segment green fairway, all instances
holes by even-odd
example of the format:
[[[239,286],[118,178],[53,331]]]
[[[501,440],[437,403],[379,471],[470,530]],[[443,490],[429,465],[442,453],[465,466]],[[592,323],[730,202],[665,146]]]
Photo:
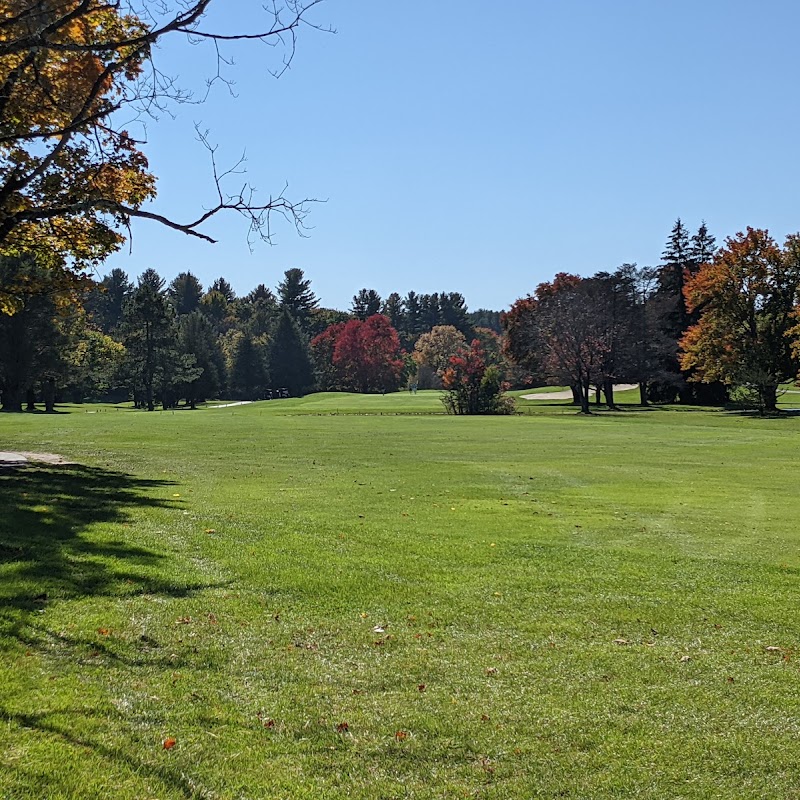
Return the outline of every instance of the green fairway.
[[[800,632],[798,628],[800,417],[764,419],[703,410],[629,409],[583,418],[567,405],[523,400],[511,417],[444,417],[436,391],[379,396],[326,394],[226,408],[149,414],[107,406],[70,408],[67,414],[0,415],[0,450],[56,452],[77,463],[0,469],[0,798],[608,798],[800,798]]]

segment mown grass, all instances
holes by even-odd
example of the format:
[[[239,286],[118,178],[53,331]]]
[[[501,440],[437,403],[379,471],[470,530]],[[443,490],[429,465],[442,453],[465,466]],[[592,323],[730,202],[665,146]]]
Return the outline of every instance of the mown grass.
[[[173,414],[78,408],[59,415],[0,416],[0,449],[56,451],[79,464],[0,470],[0,798],[406,798],[800,797],[800,709],[797,610],[800,536],[796,525],[800,418],[758,419],[720,412],[629,410],[586,419],[540,403],[534,416],[456,418],[415,413],[439,410],[435,393],[366,397],[333,395]]]

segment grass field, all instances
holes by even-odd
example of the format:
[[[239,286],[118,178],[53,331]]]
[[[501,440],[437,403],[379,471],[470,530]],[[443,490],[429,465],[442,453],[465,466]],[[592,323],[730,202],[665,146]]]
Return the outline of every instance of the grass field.
[[[800,630],[798,626],[800,417],[762,419],[715,411],[633,409],[581,419],[568,405],[523,401],[523,415],[500,418],[443,417],[435,392],[380,396],[321,395],[231,408],[149,414],[111,407],[73,408],[66,414],[0,416],[0,449],[53,451],[77,464],[0,470],[0,798],[58,798],[800,798]]]

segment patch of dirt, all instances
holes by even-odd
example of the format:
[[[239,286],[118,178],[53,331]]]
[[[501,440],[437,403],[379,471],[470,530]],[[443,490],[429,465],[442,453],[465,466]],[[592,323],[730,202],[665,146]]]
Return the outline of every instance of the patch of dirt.
[[[31,462],[43,463],[55,465],[63,465],[76,463],[58,454],[42,452],[18,451],[0,451],[0,467],[5,466],[15,466]]]

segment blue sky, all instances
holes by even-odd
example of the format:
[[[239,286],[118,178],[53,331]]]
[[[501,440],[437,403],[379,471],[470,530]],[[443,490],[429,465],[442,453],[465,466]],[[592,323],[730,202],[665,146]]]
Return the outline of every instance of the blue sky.
[[[492,3],[469,0],[327,0],[314,10],[313,21],[336,28],[336,35],[302,30],[294,63],[278,81],[269,76],[281,54],[256,43],[231,45],[223,52],[237,63],[225,73],[236,82],[236,98],[219,85],[203,105],[183,105],[148,127],[146,152],[159,179],[159,196],[152,209],[184,221],[214,201],[207,154],[194,139],[194,123],[208,130],[223,166],[247,153],[247,178],[264,197],[288,184],[287,196],[327,199],[313,209],[307,239],[277,222],[274,247],[258,243],[249,252],[246,221],[232,215],[214,220],[205,231],[221,241],[212,246],[144,221],[135,222],[132,255],[126,250],[108,261],[134,275],[151,266],[169,279],[189,268],[206,284],[224,274],[242,294],[261,282],[274,287],[288,267],[302,267],[325,306],[346,308],[358,288],[405,292],[461,291],[470,308],[504,308],[559,270],[588,274],[627,262],[656,264],[676,216],[695,229],[704,218],[718,241],[749,225],[769,228],[778,239],[800,228],[796,35],[800,27],[800,4],[794,0],[670,0],[508,0]],[[216,68],[212,51],[171,41],[155,54],[162,68],[196,91]],[[208,26],[251,30],[260,17],[256,0],[216,0]]]

